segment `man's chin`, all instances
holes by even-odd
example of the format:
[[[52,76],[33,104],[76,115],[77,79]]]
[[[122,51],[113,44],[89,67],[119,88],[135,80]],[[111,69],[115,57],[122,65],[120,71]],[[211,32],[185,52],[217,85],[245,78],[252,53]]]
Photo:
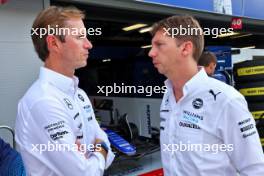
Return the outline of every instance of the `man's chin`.
[[[161,75],[162,73],[163,75],[163,71],[159,66],[158,68],[155,64],[155,67]]]
[[[163,75],[164,75],[164,70],[160,69],[161,68],[156,68],[159,73]]]
[[[84,63],[83,61],[83,63],[78,65],[76,68],[77,69],[85,67],[87,64],[86,60]]]

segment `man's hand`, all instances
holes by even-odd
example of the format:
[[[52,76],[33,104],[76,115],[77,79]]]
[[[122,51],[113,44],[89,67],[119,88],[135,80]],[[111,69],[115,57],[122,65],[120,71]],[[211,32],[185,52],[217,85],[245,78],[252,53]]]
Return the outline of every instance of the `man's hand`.
[[[95,144],[95,151],[101,153],[104,157],[106,161],[107,154],[107,151],[103,150],[105,149],[101,147],[100,144],[100,143],[104,141],[100,139],[96,139],[95,142],[94,146]]]
[[[84,146],[82,145],[80,140],[78,139],[76,139],[75,144],[77,145],[78,151],[82,153],[85,157],[87,160],[87,157],[86,152],[88,151],[86,151]]]
[[[100,143],[104,141],[100,139],[96,139],[94,144],[94,148],[95,152],[98,152],[102,154],[106,161],[107,154],[107,150],[106,152],[103,147],[101,147]],[[75,144],[77,145],[78,151],[84,154],[87,159],[87,155],[85,155],[84,147],[82,146],[80,140],[76,139]]]

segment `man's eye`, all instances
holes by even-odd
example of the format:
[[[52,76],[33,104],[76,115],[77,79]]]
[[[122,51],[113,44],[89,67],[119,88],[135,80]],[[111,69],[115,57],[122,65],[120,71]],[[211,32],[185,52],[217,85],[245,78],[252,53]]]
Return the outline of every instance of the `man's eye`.
[[[158,48],[159,47],[163,45],[162,43],[158,43],[156,44]]]
[[[81,39],[82,39],[86,37],[87,36],[81,35],[80,35],[76,38]]]

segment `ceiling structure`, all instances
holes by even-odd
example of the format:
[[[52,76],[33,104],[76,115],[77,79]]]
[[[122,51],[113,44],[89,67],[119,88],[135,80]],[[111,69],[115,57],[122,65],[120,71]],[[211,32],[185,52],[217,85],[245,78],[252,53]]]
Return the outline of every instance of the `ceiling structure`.
[[[139,29],[126,32],[122,30],[122,28],[139,23],[147,24],[147,26],[151,26],[155,22],[174,14],[189,14],[198,19],[203,29],[204,28],[224,28],[228,29],[231,25],[232,16],[202,12],[192,10],[167,7],[155,5],[151,5],[140,2],[121,0],[123,1],[103,0],[98,1],[94,0],[53,0],[50,4],[64,6],[73,5],[85,11],[86,15],[85,24],[87,28],[101,28],[102,35],[88,36],[95,46],[116,46],[139,47],[146,45],[150,45],[151,36],[148,32],[140,34]],[[229,46],[236,48],[250,47],[255,46],[255,48],[264,48],[264,20],[258,20],[243,18],[243,30],[240,30],[238,35],[220,38],[212,38],[212,36],[205,36],[205,45],[222,45]]]

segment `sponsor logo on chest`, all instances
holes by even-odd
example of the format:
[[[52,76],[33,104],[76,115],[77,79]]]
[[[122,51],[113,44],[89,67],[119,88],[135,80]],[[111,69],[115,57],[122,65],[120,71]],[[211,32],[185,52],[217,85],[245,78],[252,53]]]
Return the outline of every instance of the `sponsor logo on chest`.
[[[179,126],[183,127],[188,128],[200,129],[199,125],[204,118],[203,116],[196,113],[185,110],[183,110],[182,117],[181,116],[181,121],[179,122]]]

